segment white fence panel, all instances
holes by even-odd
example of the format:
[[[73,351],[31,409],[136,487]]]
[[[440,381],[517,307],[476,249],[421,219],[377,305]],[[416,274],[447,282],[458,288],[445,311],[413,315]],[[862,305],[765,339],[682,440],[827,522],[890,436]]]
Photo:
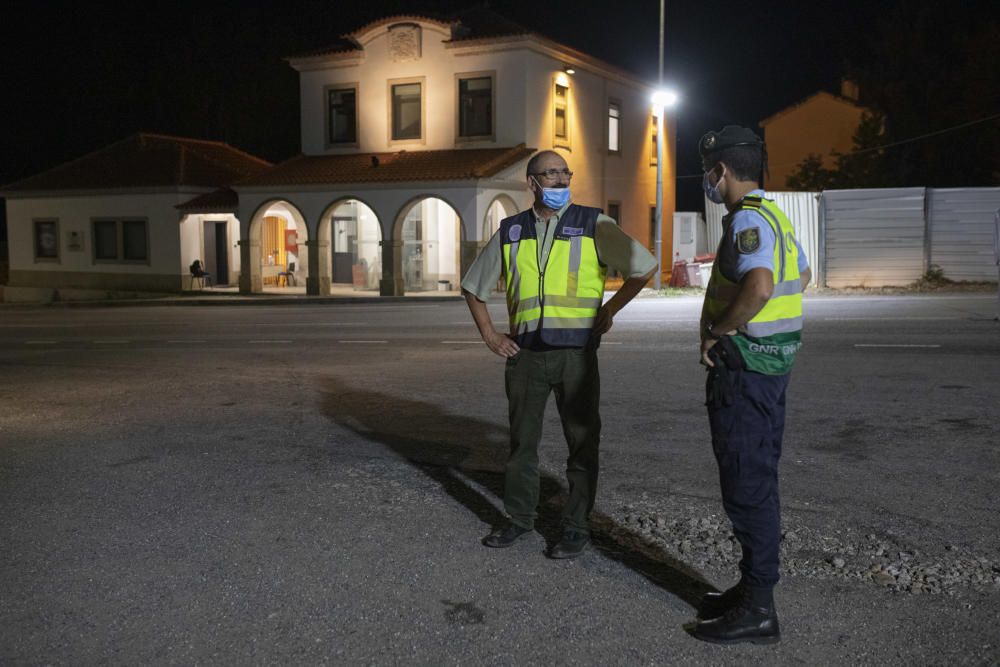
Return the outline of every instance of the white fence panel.
[[[906,285],[920,278],[925,269],[925,247],[924,188],[830,190],[823,193],[822,200],[825,230],[825,284],[830,287]]]
[[[800,192],[766,191],[764,196],[775,201],[779,208],[786,213],[792,223],[797,240],[808,258],[812,271],[812,284],[816,285],[816,278],[819,274],[818,268],[822,260],[820,253],[819,210],[818,192]],[[722,219],[726,213],[725,205],[711,203],[706,197],[705,203],[708,243],[709,250],[715,253],[722,235]]]
[[[931,243],[930,262],[941,267],[946,278],[954,280],[981,281],[996,281],[997,273],[993,252],[994,217],[1000,206],[1000,188],[953,188],[928,190]]]

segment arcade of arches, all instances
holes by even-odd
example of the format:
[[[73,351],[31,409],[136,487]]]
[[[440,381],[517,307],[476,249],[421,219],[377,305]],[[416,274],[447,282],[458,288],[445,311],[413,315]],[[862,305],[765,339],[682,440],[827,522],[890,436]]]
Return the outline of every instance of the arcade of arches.
[[[431,196],[420,197],[403,206],[392,225],[392,241],[385,242],[383,231],[387,225],[368,204],[357,198],[343,198],[332,203],[321,216],[314,250],[303,215],[292,201],[272,200],[259,208],[250,225],[248,277],[241,280],[241,289],[248,291],[291,291],[325,294],[345,289],[391,294],[457,290],[464,270],[479,248],[498,228],[500,220],[516,212],[516,205],[510,197],[499,195],[491,202],[481,223],[482,241],[466,244],[462,221],[457,211],[445,200]]]

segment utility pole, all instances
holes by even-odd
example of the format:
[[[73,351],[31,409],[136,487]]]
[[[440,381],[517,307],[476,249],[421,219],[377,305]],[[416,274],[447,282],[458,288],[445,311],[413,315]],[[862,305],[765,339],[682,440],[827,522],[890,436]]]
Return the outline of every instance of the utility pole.
[[[656,194],[654,245],[657,264],[657,268],[654,278],[654,289],[659,290],[661,286],[662,268],[662,227],[663,191],[664,129],[665,125],[664,120],[665,106],[661,100],[657,112],[657,147]],[[659,69],[658,90],[663,91],[664,45],[664,20],[665,0],[660,0],[659,47]]]

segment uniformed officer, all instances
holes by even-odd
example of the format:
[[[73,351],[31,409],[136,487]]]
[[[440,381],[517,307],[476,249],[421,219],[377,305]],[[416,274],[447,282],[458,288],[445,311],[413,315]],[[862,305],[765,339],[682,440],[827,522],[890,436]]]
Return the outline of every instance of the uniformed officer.
[[[706,393],[713,448],[718,466],[723,503],[742,549],[739,583],[725,592],[706,594],[699,609],[700,622],[690,630],[696,638],[719,643],[773,643],[781,638],[772,591],[779,578],[780,507],[778,488],[778,468],[784,425],[786,392],[791,368],[801,344],[802,291],[810,278],[810,268],[786,215],[760,189],[766,167],[766,149],[762,140],[750,129],[728,125],[719,132],[708,132],[698,143],[704,169],[703,188],[709,200],[725,205],[728,210],[701,315],[701,362],[709,368]]]
[[[601,336],[611,328],[614,315],[641,290],[658,266],[654,257],[600,210],[571,203],[571,172],[560,154],[542,150],[527,162],[527,183],[534,196],[533,207],[503,220],[460,284],[479,332],[490,350],[506,359],[505,382],[509,406],[510,450],[505,472],[504,506],[511,523],[499,527],[482,541],[488,547],[508,547],[533,529],[539,497],[538,447],[547,398],[553,391],[570,453],[565,467],[570,492],[562,514],[563,534],[549,555],[554,558],[572,558],[581,554],[589,542],[589,517],[596,498],[600,428],[597,350]],[[505,278],[509,325],[508,334],[496,332],[485,305],[502,274]],[[607,267],[611,266],[627,278],[615,295],[602,305]]]

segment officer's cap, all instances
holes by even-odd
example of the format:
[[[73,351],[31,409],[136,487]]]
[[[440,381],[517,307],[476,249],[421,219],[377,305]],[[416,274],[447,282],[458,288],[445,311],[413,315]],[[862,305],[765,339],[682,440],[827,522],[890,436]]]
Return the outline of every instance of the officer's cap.
[[[750,146],[763,147],[764,141],[754,132],[747,128],[735,125],[727,125],[720,131],[711,131],[703,135],[699,142],[699,152],[702,157],[734,146]]]

